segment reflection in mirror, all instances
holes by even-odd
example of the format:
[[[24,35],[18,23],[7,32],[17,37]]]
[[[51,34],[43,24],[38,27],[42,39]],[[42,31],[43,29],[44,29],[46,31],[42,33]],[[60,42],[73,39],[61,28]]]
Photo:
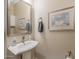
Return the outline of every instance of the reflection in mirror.
[[[21,0],[21,1],[14,2],[16,1],[14,0],[12,2],[11,0],[9,4],[8,2],[8,35],[13,35],[11,36],[16,35],[27,34],[31,34],[32,32],[32,19],[31,15],[32,11],[31,13],[32,9],[31,11],[32,7],[30,4],[29,4]]]

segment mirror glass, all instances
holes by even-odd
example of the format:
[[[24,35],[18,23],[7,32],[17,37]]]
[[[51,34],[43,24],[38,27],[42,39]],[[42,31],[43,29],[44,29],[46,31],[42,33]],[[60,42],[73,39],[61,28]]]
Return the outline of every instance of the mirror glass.
[[[8,24],[7,22],[8,30],[7,31],[8,35],[18,35],[27,34],[31,34],[32,32],[32,15],[31,17],[32,13],[32,6],[26,2],[25,2],[21,0],[17,1],[19,0],[15,1],[17,0],[8,0]]]

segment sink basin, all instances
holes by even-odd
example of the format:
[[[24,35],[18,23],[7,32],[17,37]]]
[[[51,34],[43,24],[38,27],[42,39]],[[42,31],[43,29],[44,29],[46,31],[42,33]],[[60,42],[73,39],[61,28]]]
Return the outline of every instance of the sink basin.
[[[38,41],[25,41],[24,43],[20,43],[14,46],[10,46],[8,48],[14,55],[17,55],[27,51],[26,52],[34,48],[38,45]],[[25,44],[24,44],[25,43]]]

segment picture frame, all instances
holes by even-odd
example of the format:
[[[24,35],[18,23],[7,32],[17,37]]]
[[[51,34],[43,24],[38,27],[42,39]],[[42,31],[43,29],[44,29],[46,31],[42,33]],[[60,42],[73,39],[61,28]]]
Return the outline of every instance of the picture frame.
[[[75,24],[75,18],[74,13],[75,15],[74,10],[74,6],[66,8],[65,8],[53,11],[53,12],[48,13],[48,28],[50,31],[55,30],[74,30],[74,24],[75,26],[74,22]]]

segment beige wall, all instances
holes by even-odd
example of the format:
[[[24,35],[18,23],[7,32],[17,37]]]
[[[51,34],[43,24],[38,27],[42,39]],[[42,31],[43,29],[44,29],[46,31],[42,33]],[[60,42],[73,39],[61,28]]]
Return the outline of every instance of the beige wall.
[[[68,50],[72,50],[73,56],[75,55],[75,50],[74,52],[75,48],[75,32],[73,31],[54,31],[50,32],[48,29],[48,12],[49,12],[59,9],[72,6],[74,5],[74,0],[35,0],[34,7],[35,17],[35,21],[34,19],[35,23],[35,40],[38,40],[40,42],[36,49],[36,54],[37,52],[36,57],[37,55],[38,59],[65,59],[65,55]],[[44,26],[44,32],[43,33],[39,33],[38,30],[38,18],[41,17],[43,18]],[[74,59],[74,57],[72,58]]]

